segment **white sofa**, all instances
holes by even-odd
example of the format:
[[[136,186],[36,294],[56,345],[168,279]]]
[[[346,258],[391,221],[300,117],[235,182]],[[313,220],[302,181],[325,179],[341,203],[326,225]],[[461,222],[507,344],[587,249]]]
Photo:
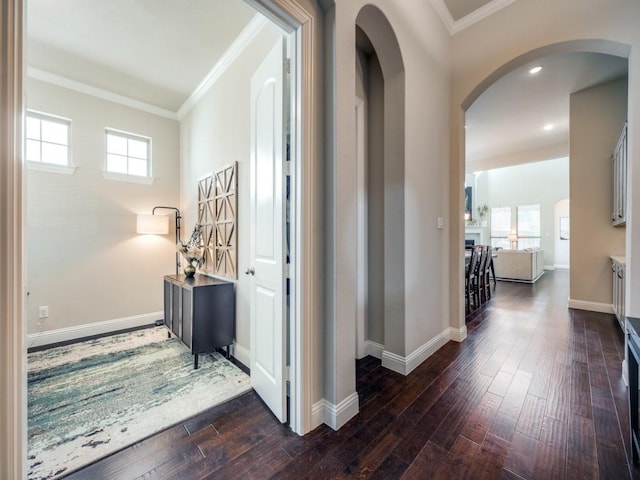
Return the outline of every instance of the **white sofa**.
[[[495,275],[498,280],[534,283],[541,277],[544,272],[544,251],[540,248],[536,249],[517,250],[503,249],[497,250],[497,255],[494,259]]]

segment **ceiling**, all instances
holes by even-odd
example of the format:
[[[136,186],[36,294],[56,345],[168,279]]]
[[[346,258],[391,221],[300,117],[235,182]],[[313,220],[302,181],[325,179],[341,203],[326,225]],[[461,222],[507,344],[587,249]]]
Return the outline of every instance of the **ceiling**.
[[[450,13],[454,21],[457,21],[470,14],[482,7],[490,3],[493,0],[443,0]]]
[[[256,11],[242,0],[28,0],[27,56],[28,66],[37,69],[175,112],[179,109],[255,15]]]
[[[31,72],[36,69],[104,90],[176,113],[220,59],[224,53],[257,14],[245,1],[236,0],[29,0],[28,5],[27,59]],[[544,68],[537,76],[527,74],[533,64],[523,66],[500,79],[481,95],[467,111],[466,149],[468,168],[479,170],[496,158],[568,143],[569,95],[573,92],[625,75],[627,70],[627,59],[597,54],[573,53],[550,56],[539,62]],[[515,0],[431,0],[445,6],[449,15],[460,25],[480,11],[491,12],[507,6]],[[542,128],[547,123],[554,123],[554,129],[546,133]]]
[[[496,166],[507,166],[527,157],[518,154],[525,152],[541,152],[537,160],[548,160],[554,156],[543,158],[544,152],[563,151],[568,153],[569,127],[569,104],[570,94],[602,83],[626,76],[628,67],[627,59],[603,54],[585,53],[565,53],[549,56],[518,68],[497,81],[476,100],[466,112],[466,158],[468,171],[484,170]],[[536,65],[543,66],[542,71],[535,75],[529,74],[529,70]],[[543,127],[549,123],[554,128],[546,132]]]

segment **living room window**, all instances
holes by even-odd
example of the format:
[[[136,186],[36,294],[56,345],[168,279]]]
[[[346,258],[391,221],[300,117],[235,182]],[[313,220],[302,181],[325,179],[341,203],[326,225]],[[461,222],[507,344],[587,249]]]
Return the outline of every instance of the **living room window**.
[[[541,237],[540,210],[540,204],[535,205],[523,205],[517,207],[517,227],[518,249],[535,248],[540,247]]]
[[[492,247],[510,248],[508,237],[511,231],[511,207],[493,207],[490,211],[490,221],[491,243]]]
[[[151,139],[143,136],[111,129],[106,129],[106,178],[128,180],[137,178],[142,180],[151,179]]]
[[[72,173],[70,141],[71,133],[71,120],[66,118],[28,110],[26,120],[26,159],[31,168],[62,173]]]

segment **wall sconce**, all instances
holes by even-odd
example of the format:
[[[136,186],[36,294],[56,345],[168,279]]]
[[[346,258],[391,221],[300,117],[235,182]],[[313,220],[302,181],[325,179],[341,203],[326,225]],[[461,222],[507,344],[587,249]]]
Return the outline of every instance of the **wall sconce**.
[[[507,238],[511,245],[511,249],[517,249],[517,243],[518,239],[517,234],[513,233],[510,233]]]
[[[154,234],[165,235],[169,233],[169,215],[155,215],[156,210],[170,210],[175,212],[175,244],[177,245],[180,238],[181,222],[181,217],[179,209],[172,207],[157,206],[152,209],[152,214],[137,214],[136,231],[140,234]],[[176,250],[176,274],[179,274],[180,264],[180,257],[178,252]]]

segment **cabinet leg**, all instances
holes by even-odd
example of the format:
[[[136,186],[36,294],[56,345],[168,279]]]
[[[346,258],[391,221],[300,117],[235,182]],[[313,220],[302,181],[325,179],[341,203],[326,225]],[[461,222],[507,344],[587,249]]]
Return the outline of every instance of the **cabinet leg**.
[[[194,369],[198,369],[198,357],[200,356],[196,353],[195,355],[194,353]]]
[[[167,331],[167,338],[170,339],[171,337],[171,332],[169,331]]]
[[[230,345],[227,345],[226,348],[226,358],[229,359],[230,359]]]

